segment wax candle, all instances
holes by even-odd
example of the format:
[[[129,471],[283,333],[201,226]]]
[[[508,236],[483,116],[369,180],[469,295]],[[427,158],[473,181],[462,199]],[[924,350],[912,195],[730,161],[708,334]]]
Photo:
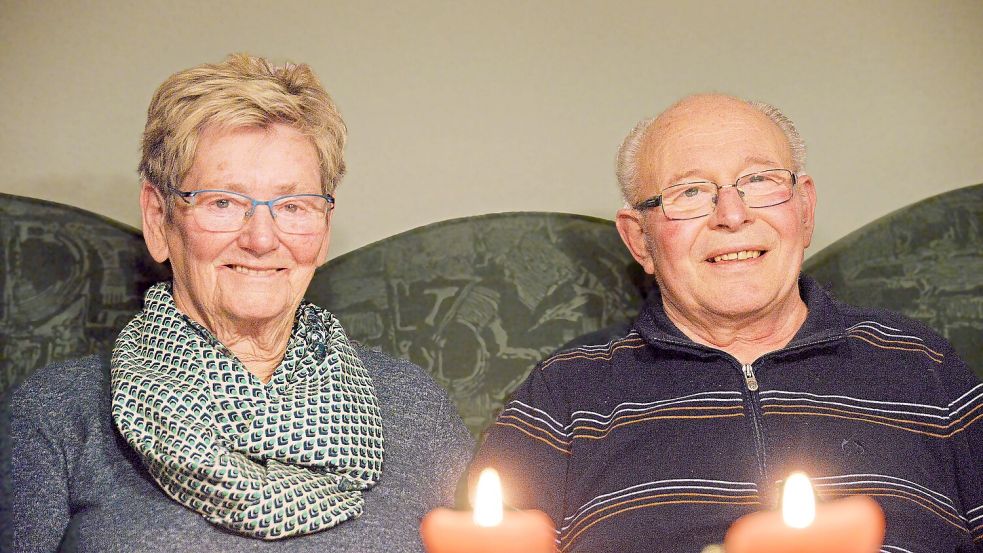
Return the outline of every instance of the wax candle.
[[[424,545],[428,553],[552,553],[555,549],[555,532],[551,519],[544,513],[535,510],[510,512],[503,511],[502,491],[499,477],[493,469],[485,469],[480,476],[475,496],[473,513],[440,508],[430,512],[422,521],[420,530]]]
[[[883,542],[885,525],[883,512],[875,501],[865,496],[852,496],[816,505],[813,489],[807,477],[801,473],[795,473],[786,480],[783,492],[781,511],[765,511],[749,514],[736,521],[729,529],[725,539],[724,548],[727,553],[878,553]]]

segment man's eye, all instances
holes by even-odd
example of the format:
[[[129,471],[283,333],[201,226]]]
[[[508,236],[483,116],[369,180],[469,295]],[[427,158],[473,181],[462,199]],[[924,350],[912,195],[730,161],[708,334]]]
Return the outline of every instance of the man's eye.
[[[289,213],[295,213],[301,210],[301,206],[295,203],[289,203],[283,205],[282,209]]]
[[[684,190],[683,193],[684,196],[690,198],[697,196],[700,192],[700,189],[697,187],[691,187]]]
[[[213,201],[213,206],[223,209],[229,207],[231,203],[229,199],[215,199],[217,200]]]

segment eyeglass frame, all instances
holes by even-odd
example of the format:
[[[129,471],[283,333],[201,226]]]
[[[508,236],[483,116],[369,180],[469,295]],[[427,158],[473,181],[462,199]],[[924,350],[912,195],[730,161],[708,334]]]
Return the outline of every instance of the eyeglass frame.
[[[721,185],[709,180],[688,181],[672,185],[666,188],[696,184],[713,184],[716,188],[715,198],[719,198],[720,192],[726,188],[735,188],[745,205],[750,209],[755,209],[772,207],[786,203],[794,197],[796,187],[798,183],[798,175],[793,171],[782,168],[777,168],[760,171],[756,171],[739,176],[734,183]],[[788,198],[780,202],[763,206],[749,206],[738,186],[740,180],[750,176],[762,173],[774,172],[775,171],[783,171],[790,174],[791,180],[790,194]],[[640,212],[660,206],[665,217],[670,220],[689,220],[707,217],[714,212],[718,203],[717,199],[713,200],[713,208],[706,214],[693,217],[679,218],[670,217],[666,212],[662,200],[663,192],[631,206]]]
[[[264,201],[257,200],[243,193],[222,189],[205,189],[190,191],[182,191],[173,186],[169,185],[166,188],[169,192],[181,198],[190,206],[195,207],[194,199],[198,195],[206,192],[232,194],[248,200],[251,204],[250,208],[244,213],[243,221],[241,225],[238,229],[227,231],[208,231],[211,232],[234,232],[242,229],[245,225],[245,221],[254,215],[257,206],[262,205],[266,205],[270,213],[272,219],[276,221],[276,215],[273,210],[273,204],[285,198],[298,197],[320,197],[325,199],[328,203],[329,207],[326,213],[329,214],[334,209],[336,202],[335,198],[329,194],[315,194],[311,193],[291,194],[280,196]],[[278,224],[276,228],[280,228]]]

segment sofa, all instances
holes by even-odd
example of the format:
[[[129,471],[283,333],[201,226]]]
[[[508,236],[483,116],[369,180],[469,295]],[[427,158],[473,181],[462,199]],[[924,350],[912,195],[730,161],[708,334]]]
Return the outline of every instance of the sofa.
[[[307,297],[337,314],[353,339],[422,365],[450,394],[470,430],[477,436],[539,360],[564,345],[607,339],[628,326],[651,284],[624,248],[611,221],[572,214],[512,211],[433,223],[362,247],[332,260],[316,273]],[[0,193],[0,396],[39,367],[56,361],[109,351],[118,332],[140,306],[143,292],[153,283],[170,277],[168,268],[150,259],[137,230],[82,209]],[[948,338],[967,363],[983,378],[983,184],[954,190],[901,209],[868,224],[811,256],[803,267],[845,302],[895,309],[926,323]]]

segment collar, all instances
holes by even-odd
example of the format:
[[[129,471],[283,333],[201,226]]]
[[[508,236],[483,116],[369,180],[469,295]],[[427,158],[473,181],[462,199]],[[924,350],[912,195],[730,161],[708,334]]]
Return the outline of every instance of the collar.
[[[841,339],[845,333],[845,323],[836,303],[814,278],[802,273],[798,280],[800,296],[806,304],[808,311],[806,319],[793,338],[781,351],[800,348]],[[695,342],[685,335],[667,316],[664,309],[661,293],[657,286],[653,286],[644,306],[634,324],[634,328],[647,342],[657,347],[680,347],[715,352],[719,350]]]

